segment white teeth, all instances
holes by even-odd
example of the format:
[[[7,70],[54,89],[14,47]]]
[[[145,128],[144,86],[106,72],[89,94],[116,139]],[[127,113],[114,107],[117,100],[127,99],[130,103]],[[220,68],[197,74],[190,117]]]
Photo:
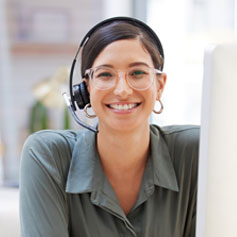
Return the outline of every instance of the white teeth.
[[[111,104],[110,107],[117,110],[129,110],[137,106],[135,105],[137,104],[122,104],[124,105],[120,104]]]

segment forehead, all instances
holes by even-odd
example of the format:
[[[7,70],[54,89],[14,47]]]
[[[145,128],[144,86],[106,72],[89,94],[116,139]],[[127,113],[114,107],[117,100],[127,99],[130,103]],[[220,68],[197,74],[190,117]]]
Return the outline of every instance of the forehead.
[[[153,64],[151,56],[142,43],[139,39],[124,39],[116,41],[115,41],[106,46],[100,53],[96,58],[93,64],[93,67],[99,66],[103,64],[110,64],[117,67],[122,66],[126,66],[126,64],[130,64],[134,62],[143,62],[149,65],[149,66],[153,66]]]

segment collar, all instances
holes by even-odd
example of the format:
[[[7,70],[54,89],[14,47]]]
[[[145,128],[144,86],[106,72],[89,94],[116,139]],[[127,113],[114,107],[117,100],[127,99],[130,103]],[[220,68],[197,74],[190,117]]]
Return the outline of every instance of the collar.
[[[105,174],[104,173],[100,161],[96,146],[96,135],[90,131],[84,130],[77,133],[77,140],[74,146],[72,153],[72,159],[70,165],[66,186],[66,192],[73,193],[84,193],[98,190],[103,184]]]
[[[96,191],[103,190],[108,183],[107,179],[103,171],[99,156],[97,151],[96,142],[96,135],[89,131],[85,130],[77,134],[77,140],[74,146],[72,153],[72,159],[70,165],[68,176],[66,184],[66,192],[71,193],[84,193]],[[171,158],[169,152],[168,147],[158,127],[151,125],[150,129],[151,149],[151,156],[150,154],[152,168],[153,178],[154,184],[164,188],[169,189],[175,191],[179,191],[176,177],[175,172]]]
[[[154,184],[167,189],[178,192],[179,190],[178,184],[176,176],[174,167],[171,158],[168,146],[161,132],[159,127],[154,125],[150,125],[151,153],[151,160],[153,168],[153,176]]]

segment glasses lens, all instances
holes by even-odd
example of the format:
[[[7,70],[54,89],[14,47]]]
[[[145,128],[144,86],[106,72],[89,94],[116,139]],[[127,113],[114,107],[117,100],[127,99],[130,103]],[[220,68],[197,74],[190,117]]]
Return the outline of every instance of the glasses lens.
[[[136,67],[132,68],[128,71],[127,78],[129,85],[135,89],[142,90],[144,90],[150,87],[152,83],[154,78],[154,74],[152,69],[148,67],[144,66],[138,66],[140,67]]]
[[[113,69],[104,67],[94,68],[92,75],[91,76],[92,81],[93,79],[93,84],[99,89],[108,89],[114,86],[116,81],[116,73]]]

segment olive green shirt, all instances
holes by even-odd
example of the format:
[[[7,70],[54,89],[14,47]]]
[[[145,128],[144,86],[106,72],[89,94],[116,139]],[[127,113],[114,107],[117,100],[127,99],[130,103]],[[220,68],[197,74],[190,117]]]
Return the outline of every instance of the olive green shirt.
[[[161,128],[151,124],[150,131],[150,153],[144,173],[138,197],[129,214],[125,215],[119,204],[118,200],[102,168],[96,145],[96,135],[89,131],[51,131],[47,130],[38,132],[30,136],[25,143],[22,154],[20,177],[20,209],[21,237],[36,237],[40,236],[47,237],[116,237],[195,237],[196,206],[199,127],[195,126],[173,126]]]

